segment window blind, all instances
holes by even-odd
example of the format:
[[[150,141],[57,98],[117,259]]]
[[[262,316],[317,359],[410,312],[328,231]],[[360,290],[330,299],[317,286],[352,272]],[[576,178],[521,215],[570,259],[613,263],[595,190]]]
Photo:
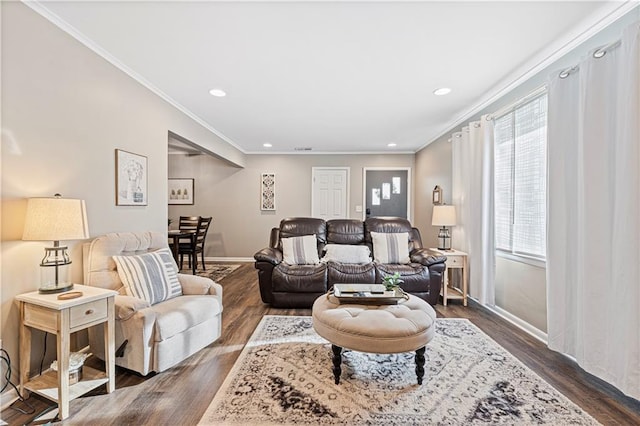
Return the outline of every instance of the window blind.
[[[496,249],[515,254],[541,258],[546,257],[546,156],[547,134],[547,95],[544,93],[508,111],[495,119],[494,133],[495,141],[495,217]]]

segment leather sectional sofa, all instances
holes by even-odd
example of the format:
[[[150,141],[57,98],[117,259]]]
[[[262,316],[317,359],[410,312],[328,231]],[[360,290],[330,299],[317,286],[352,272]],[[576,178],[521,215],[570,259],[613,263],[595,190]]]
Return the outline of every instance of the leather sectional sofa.
[[[325,293],[336,283],[381,283],[384,277],[399,272],[403,281],[401,286],[404,290],[421,298],[433,305],[437,304],[446,258],[430,256],[422,246],[419,230],[411,226],[409,221],[403,218],[375,217],[363,221],[350,219],[326,220],[314,218],[291,218],[283,219],[278,227],[271,230],[269,247],[263,248],[254,255],[262,301],[275,307],[288,308],[310,308],[316,298]],[[348,263],[332,260],[308,264],[295,264],[284,262],[283,239],[306,236],[315,235],[317,254],[321,260],[328,245],[367,246],[373,257],[361,263]],[[404,233],[408,236],[408,256],[403,263],[381,263],[372,259],[379,258],[373,250],[372,231],[374,236]]]

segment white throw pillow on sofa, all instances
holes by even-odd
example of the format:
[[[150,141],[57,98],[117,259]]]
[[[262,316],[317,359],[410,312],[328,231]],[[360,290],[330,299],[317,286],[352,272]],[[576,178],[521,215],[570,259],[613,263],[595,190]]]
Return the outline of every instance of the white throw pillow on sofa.
[[[139,255],[123,256],[112,256],[117,268],[118,274],[125,288],[127,295],[145,300],[152,305],[174,297],[182,295],[182,289],[177,275],[178,271],[171,251],[167,247],[156,251]]]
[[[283,251],[283,261],[292,265],[319,264],[319,259],[317,245],[317,239],[315,234],[297,237],[283,238],[281,240]]]
[[[322,260],[325,262],[331,261],[352,264],[362,264],[371,262],[370,251],[368,246],[364,245],[327,244],[325,247],[326,252]]]
[[[372,240],[373,246],[374,261],[383,264],[406,264],[410,263],[409,252],[408,247],[409,237],[407,232],[395,233],[384,233],[370,232]]]

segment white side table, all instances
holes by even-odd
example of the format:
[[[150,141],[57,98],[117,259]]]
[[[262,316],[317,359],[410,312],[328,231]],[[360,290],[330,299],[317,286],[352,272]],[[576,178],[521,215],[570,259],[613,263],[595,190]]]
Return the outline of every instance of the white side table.
[[[20,305],[21,324],[20,333],[20,391],[28,390],[58,403],[60,420],[69,417],[69,401],[103,384],[107,383],[107,392],[110,393],[115,390],[115,342],[114,319],[114,299],[116,291],[75,284],[73,291],[83,292],[82,296],[74,299],[60,300],[56,297],[64,293],[50,294],[41,294],[36,291],[15,296]],[[100,371],[83,365],[83,379],[77,383],[69,385],[70,334],[76,332],[104,322],[105,356],[106,371]],[[31,341],[31,327],[57,335],[57,349],[58,371],[48,370],[30,379]]]
[[[443,297],[443,305],[446,306],[448,299],[461,299],[463,302],[463,306],[467,306],[468,282],[467,253],[453,249],[451,250],[440,250],[436,248],[429,248],[428,250],[429,254],[447,257],[446,266],[441,293]],[[450,281],[449,277],[451,269],[462,269],[462,283],[455,287]]]

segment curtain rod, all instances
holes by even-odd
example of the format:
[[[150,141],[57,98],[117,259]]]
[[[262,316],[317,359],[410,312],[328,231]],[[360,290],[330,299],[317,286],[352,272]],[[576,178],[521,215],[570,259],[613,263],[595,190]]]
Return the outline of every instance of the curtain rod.
[[[621,40],[618,40],[611,43],[601,46],[593,51],[592,55],[594,59],[599,59],[605,56],[609,51],[613,50],[621,45]],[[564,79],[573,73],[579,70],[579,64],[574,66],[570,67],[563,70],[558,74],[559,78]]]

